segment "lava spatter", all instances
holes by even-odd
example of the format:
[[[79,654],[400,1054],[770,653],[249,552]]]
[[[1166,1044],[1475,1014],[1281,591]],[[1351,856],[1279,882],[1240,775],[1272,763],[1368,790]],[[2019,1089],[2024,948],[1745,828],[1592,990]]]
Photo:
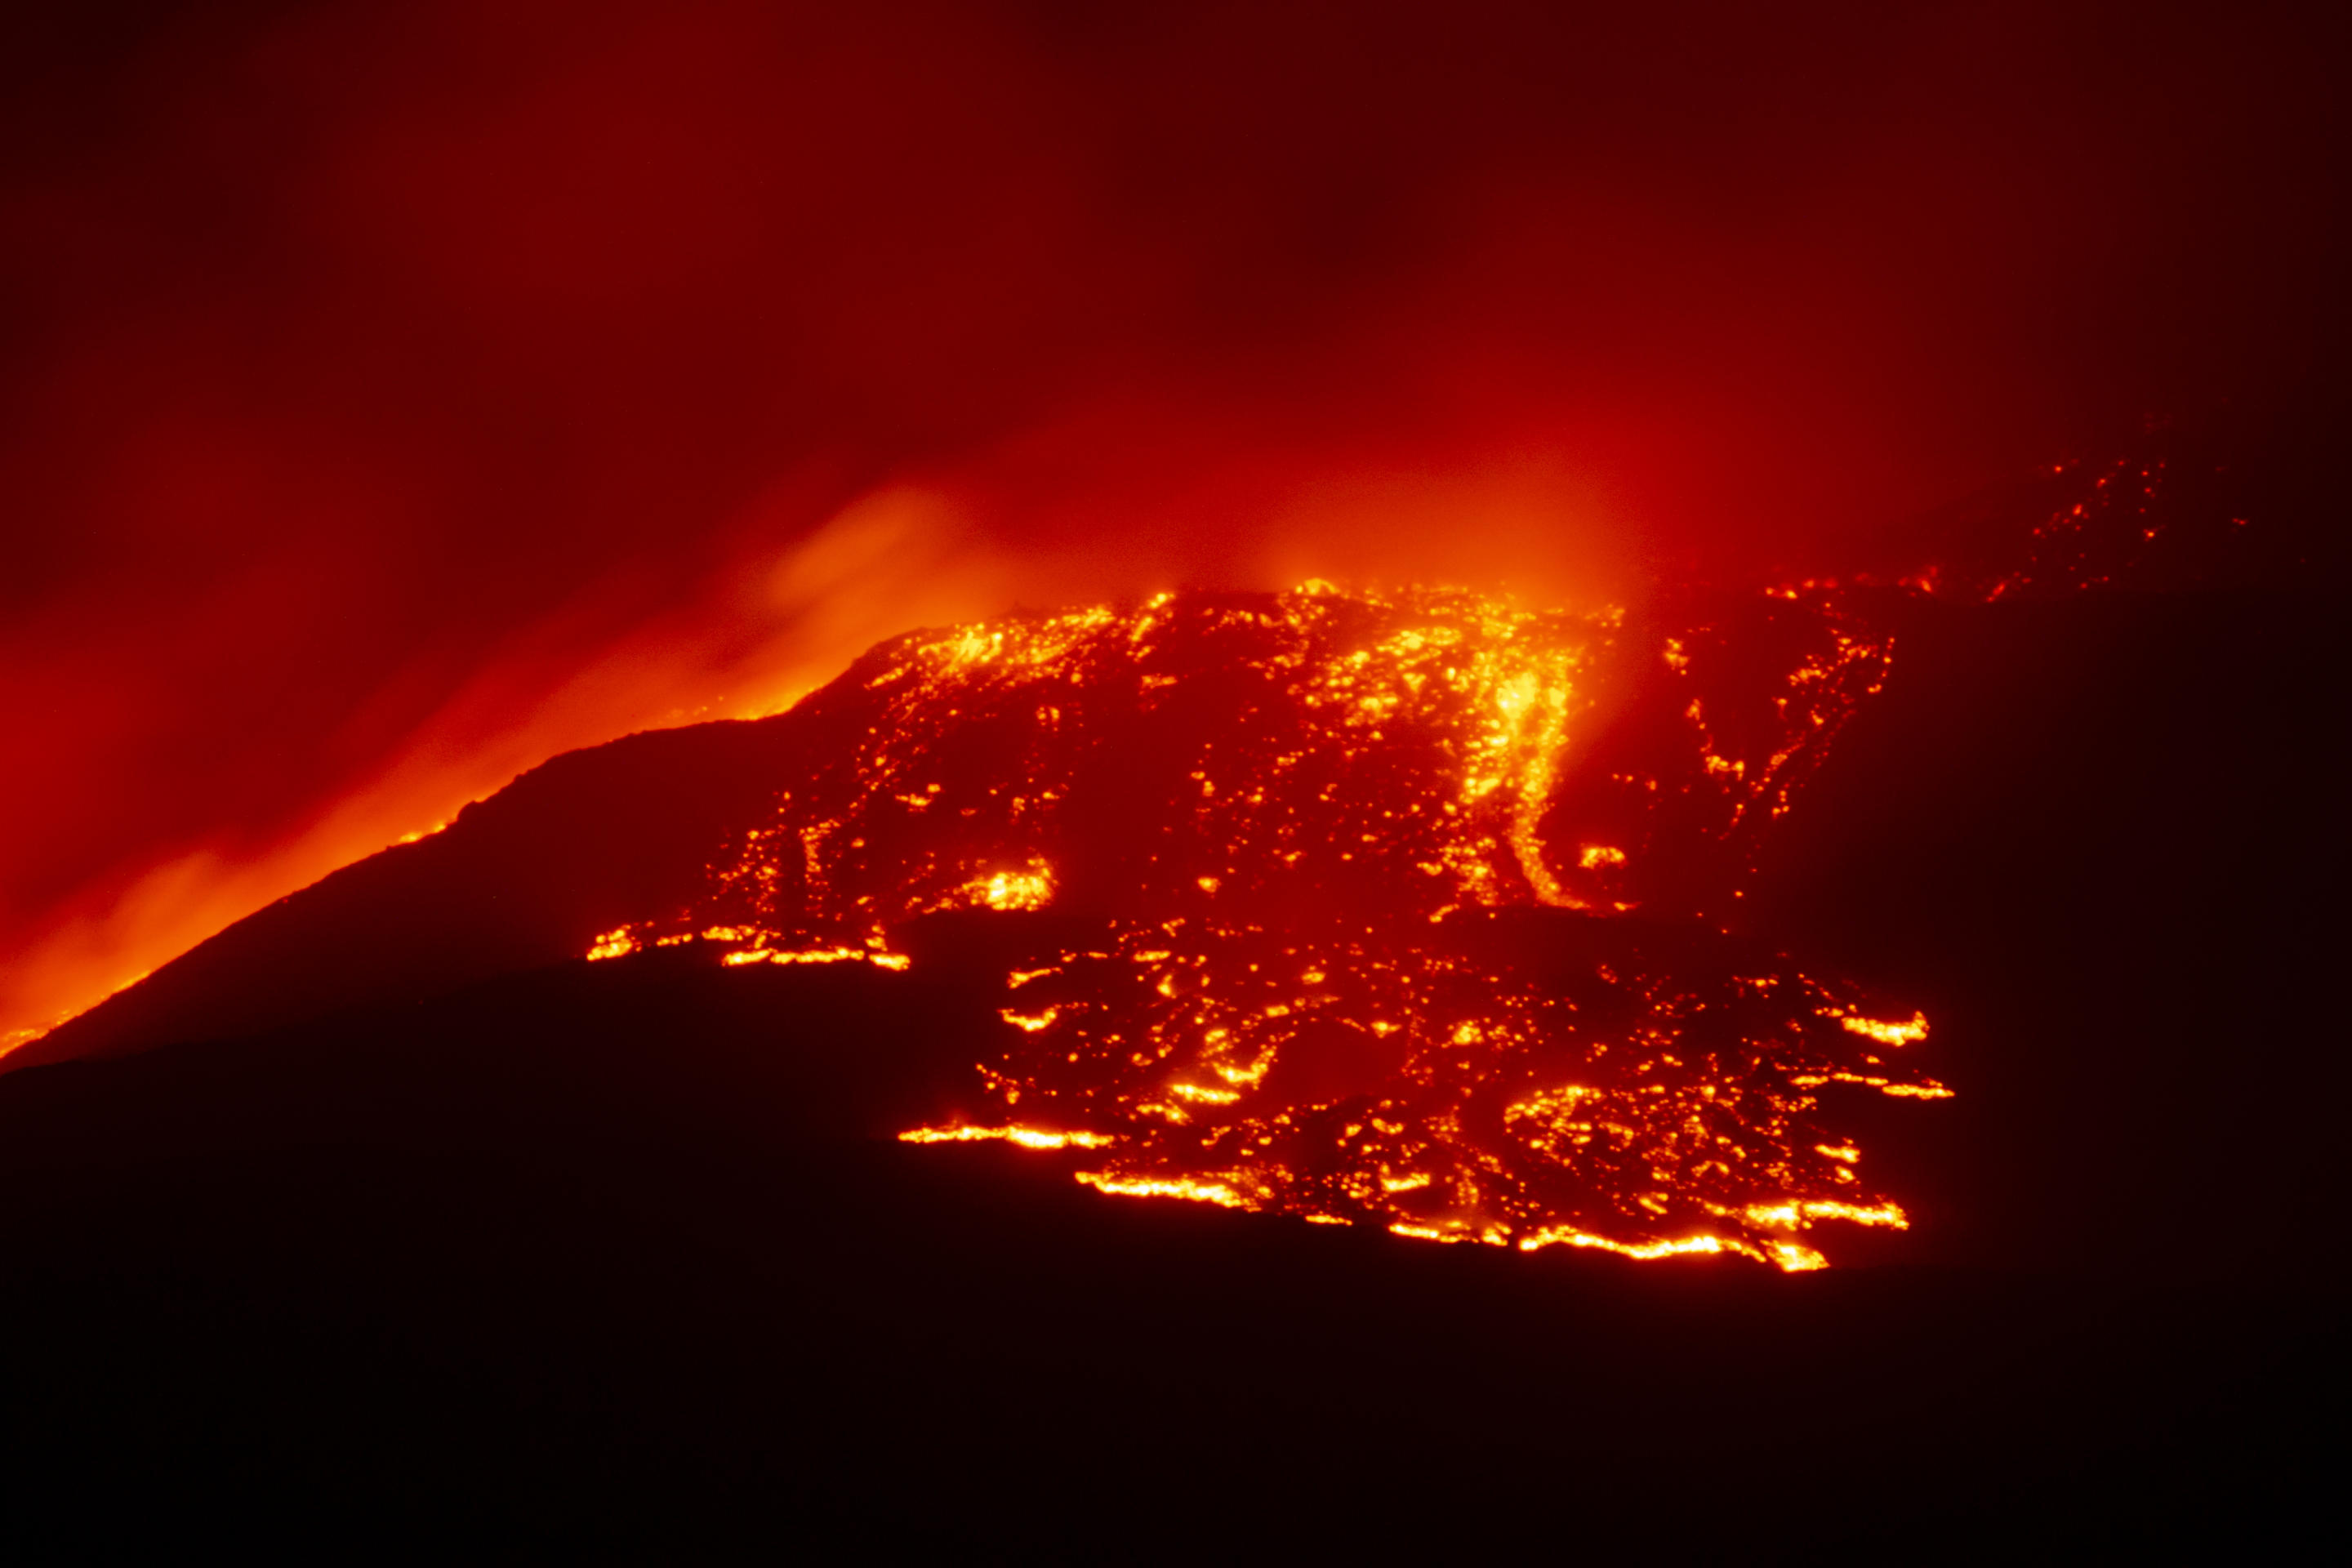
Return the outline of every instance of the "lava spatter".
[[[1638,632],[1620,614],[1531,613],[1473,593],[1423,590],[1381,599],[1312,584],[1283,595],[1166,595],[1126,612],[1100,608],[914,635],[879,648],[803,706],[813,743],[767,821],[743,832],[698,908],[604,934],[592,957],[695,941],[723,943],[728,963],[906,962],[895,937],[918,918],[957,909],[1050,910],[1086,937],[1030,954],[1005,979],[1002,1053],[981,1065],[971,1115],[906,1133],[913,1142],[985,1139],[1089,1152],[1081,1179],[1108,1193],[1179,1196],[1446,1239],[1603,1248],[1637,1258],[1733,1251],[1793,1269],[1824,1261],[1802,1236],[1819,1222],[1903,1226],[1903,1210],[1870,1189],[1823,1097],[1858,1089],[1935,1097],[1941,1088],[1891,1058],[1927,1026],[1872,1018],[1858,998],[1727,937],[1717,922],[1752,864],[1754,847],[1855,704],[1883,681],[1890,647],[1827,594],[1797,595]]]

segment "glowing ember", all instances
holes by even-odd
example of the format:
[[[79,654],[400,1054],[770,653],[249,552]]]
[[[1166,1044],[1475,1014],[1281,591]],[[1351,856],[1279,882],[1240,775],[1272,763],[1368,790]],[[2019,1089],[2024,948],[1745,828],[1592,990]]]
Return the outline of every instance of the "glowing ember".
[[[1385,601],[1311,585],[1281,596],[1163,595],[1128,614],[1102,608],[912,636],[879,649],[799,710],[817,743],[692,911],[604,934],[592,958],[696,940],[730,945],[726,962],[904,963],[890,933],[918,917],[954,910],[1052,910],[1058,936],[1007,976],[1003,1054],[978,1068],[983,1099],[963,1122],[907,1131],[910,1142],[982,1140],[1099,1152],[1081,1180],[1101,1190],[1367,1224],[1424,1238],[1601,1248],[1637,1258],[1731,1251],[1793,1269],[1824,1261],[1797,1236],[1821,1222],[1902,1226],[1904,1213],[1864,1183],[1860,1150],[1829,1126],[1837,1093],[1941,1097],[1942,1087],[1875,1054],[1923,1038],[1927,1021],[1880,1022],[1854,996],[1727,937],[1706,919],[1739,896],[1761,826],[1779,816],[1853,704],[1883,680],[1889,647],[1822,593],[1797,594],[1659,632],[1629,633],[1622,616],[1528,613],[1469,593],[1419,591]]]
[[[947,1129],[919,1129],[900,1135],[903,1142],[920,1143],[991,1141],[1009,1142],[1027,1148],[1097,1148],[1115,1142],[1106,1135],[1077,1131],[1054,1131],[1017,1125],[1000,1127],[959,1126]]]

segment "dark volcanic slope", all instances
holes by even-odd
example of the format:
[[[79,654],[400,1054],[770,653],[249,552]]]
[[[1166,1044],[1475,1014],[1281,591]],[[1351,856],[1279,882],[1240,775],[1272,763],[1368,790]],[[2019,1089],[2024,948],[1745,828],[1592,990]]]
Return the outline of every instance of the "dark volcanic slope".
[[[2247,1265],[2344,1274],[2330,1232],[2347,1189],[2335,1152],[2351,1071],[2339,1049],[2339,900],[2352,859],[2342,803],[2349,755],[2333,715],[2352,659],[2352,623],[2336,597],[2251,595],[2096,597],[1926,614],[1908,629],[1884,705],[1860,716],[1763,865],[1755,923],[1796,952],[1918,997],[1937,1024],[1938,1064],[1958,1098],[1885,1146],[1890,1161],[1934,1141],[1960,1196],[1955,1208],[1918,1215],[1948,1256],[2103,1268],[2131,1264],[2222,1275]]]
[[[768,807],[780,759],[803,744],[793,714],[754,722],[724,722],[641,734],[556,758],[462,812],[441,834],[386,849],[242,921],[104,1004],[0,1061],[9,1070],[52,1061],[133,1051],[176,1040],[227,1037],[368,1003],[437,995],[474,980],[560,963],[585,952],[595,933],[648,910],[683,905],[701,889],[706,863],[730,829]]]
[[[1919,1219],[1908,1265],[1788,1277],[1724,1258],[1655,1264],[1419,1244],[1368,1231],[1087,1193],[1053,1152],[896,1143],[986,1047],[1003,972],[1056,917],[964,911],[907,931],[910,969],[721,967],[695,947],[545,966],[699,872],[709,826],[758,805],[788,723],[679,731],[559,760],[443,835],[331,879],[118,1000],[117,1047],[241,1034],[0,1078],[0,1500],[13,1552],[30,1560],[119,1556],[196,1539],[340,1558],[458,1542],[638,1560],[802,1550],[845,1536],[871,1552],[1262,1556],[1351,1550],[1637,1552],[1646,1560],[1983,1559],[2029,1537],[2046,1550],[2280,1552],[2322,1517],[2344,1384],[2338,1108],[2345,1100],[2328,908],[2344,872],[2333,713],[2346,618],[2308,600],[2182,597],[1913,610],[1884,701],[1863,710],[1765,865],[1752,922],[1774,939],[1920,999],[1957,1100],[1903,1112],[1869,1140]]]
[[[0,1418],[0,1499],[14,1547],[37,1560],[148,1552],[189,1537],[268,1552],[394,1557],[447,1542],[635,1561],[802,1551],[846,1537],[862,1552],[1241,1558],[1359,1550],[1638,1552],[1643,1560],[1983,1559],[2028,1524],[2048,1550],[2283,1547],[2320,1485],[2341,1379],[2335,1300],[2264,1268],[2202,1286],[2158,1271],[2092,1276],[1898,1268],[1788,1276],[1727,1259],[1652,1264],[1444,1247],[1283,1218],[1102,1197],[1069,1183],[1059,1156],[995,1147],[911,1148],[887,1131],[930,1112],[920,1088],[971,1048],[988,994],[942,968],[721,971],[692,950],[542,973],[264,1037],[19,1073],[0,1085],[0,1331],[9,1347]]]

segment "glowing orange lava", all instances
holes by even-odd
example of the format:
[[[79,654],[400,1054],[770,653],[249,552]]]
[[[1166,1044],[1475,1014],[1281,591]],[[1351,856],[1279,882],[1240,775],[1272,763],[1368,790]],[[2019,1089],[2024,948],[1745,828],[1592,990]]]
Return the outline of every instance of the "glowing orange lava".
[[[812,742],[768,821],[744,832],[698,908],[604,934],[591,958],[699,940],[729,947],[726,962],[907,963],[894,935],[919,918],[958,909],[1026,911],[1034,949],[1006,976],[1001,1053],[982,1064],[970,1116],[902,1135],[913,1143],[982,1140],[1093,1152],[1080,1180],[1108,1194],[1180,1197],[1448,1240],[1601,1248],[1634,1258],[1728,1251],[1791,1269],[1824,1263],[1804,1235],[1822,1222],[1902,1227],[1905,1213],[1864,1181],[1862,1151],[1831,1126],[1842,1093],[1938,1098],[1948,1090],[1890,1058],[1926,1036],[1924,1016],[1882,1021],[1853,994],[1726,934],[1716,921],[1752,865],[1754,847],[1855,704],[1883,681],[1890,647],[1825,593],[1801,593],[1662,632],[1630,630],[1623,616],[1527,612],[1472,593],[1424,590],[1378,599],[1312,584],[1285,595],[1163,595],[1129,612],[1099,608],[913,635],[877,649],[799,710]]]

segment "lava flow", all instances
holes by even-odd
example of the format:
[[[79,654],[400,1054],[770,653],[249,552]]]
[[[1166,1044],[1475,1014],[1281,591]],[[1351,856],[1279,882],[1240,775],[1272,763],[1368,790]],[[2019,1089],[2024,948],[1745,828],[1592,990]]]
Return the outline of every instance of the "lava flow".
[[[903,1133],[912,1142],[993,1139],[1091,1152],[1079,1179],[1110,1194],[1176,1196],[1444,1239],[1601,1248],[1636,1258],[1728,1251],[1794,1269],[1826,1261],[1801,1236],[1822,1221],[1903,1227],[1906,1214],[1865,1180],[1855,1142],[1833,1124],[1841,1094],[1942,1098],[1945,1089],[1892,1058],[1925,1036],[1926,1020],[1876,1018],[1855,994],[1726,933],[1758,843],[1859,701],[1881,686],[1892,647],[1847,596],[1820,590],[1721,605],[1664,623],[1522,610],[1464,591],[1362,596],[1315,583],[1283,595],[1164,595],[1129,611],[1097,608],[913,635],[879,647],[801,707],[813,743],[765,822],[731,847],[698,907],[606,933],[591,958],[699,941],[725,946],[725,963],[908,962],[897,937],[916,919],[961,908],[1026,911],[1046,936],[1004,979],[1002,1055],[980,1065],[971,1115]]]

